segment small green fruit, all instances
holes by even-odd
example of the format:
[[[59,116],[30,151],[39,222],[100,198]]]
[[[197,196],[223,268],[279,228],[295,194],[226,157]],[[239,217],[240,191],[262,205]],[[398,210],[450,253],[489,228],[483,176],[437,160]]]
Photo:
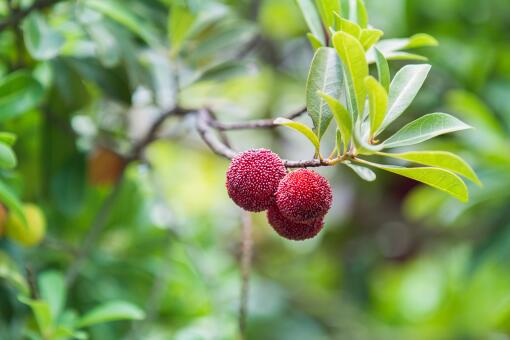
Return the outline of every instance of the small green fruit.
[[[27,222],[25,226],[20,217],[12,213],[9,214],[6,225],[6,235],[11,239],[19,243],[20,244],[28,247],[37,245],[41,242],[45,235],[46,229],[46,222],[44,214],[39,207],[33,204],[24,204],[24,211]]]

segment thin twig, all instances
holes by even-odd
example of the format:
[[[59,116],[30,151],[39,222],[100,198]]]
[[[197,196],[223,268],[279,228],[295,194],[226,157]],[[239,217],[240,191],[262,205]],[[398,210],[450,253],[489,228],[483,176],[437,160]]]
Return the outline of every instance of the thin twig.
[[[274,128],[279,125],[274,123],[274,119],[262,119],[260,120],[255,120],[243,122],[225,123],[214,120],[210,120],[210,126],[220,131],[239,130],[253,129],[268,128]],[[302,108],[283,117],[292,120],[298,117],[307,112],[307,108]]]
[[[25,269],[26,269],[26,273],[28,285],[29,285],[30,295],[32,299],[37,299],[39,298],[39,294],[35,277],[35,274],[33,268],[29,265],[27,265]]]
[[[239,327],[242,340],[245,338],[247,317],[249,302],[249,282],[252,263],[253,248],[252,235],[252,220],[249,212],[243,211],[242,214],[242,229],[241,252],[241,290],[239,312]]]

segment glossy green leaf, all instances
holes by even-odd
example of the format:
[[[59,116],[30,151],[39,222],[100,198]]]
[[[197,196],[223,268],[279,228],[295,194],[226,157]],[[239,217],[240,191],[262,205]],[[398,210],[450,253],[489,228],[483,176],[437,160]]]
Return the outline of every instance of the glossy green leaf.
[[[33,78],[29,72],[25,71],[17,71],[0,80],[0,122],[3,122],[26,112],[34,108],[39,104],[43,97],[44,91],[41,85]]]
[[[473,169],[460,157],[450,152],[438,151],[411,151],[413,152],[397,153],[399,154],[391,153],[379,153],[382,155],[388,157],[400,159],[420,164],[449,170],[463,176],[481,186],[481,183]]]
[[[48,336],[54,326],[54,318],[51,312],[49,304],[45,301],[32,299],[22,296],[18,296],[18,300],[24,304],[28,305],[32,310],[34,314],[37,324],[44,338]]]
[[[361,117],[364,111],[366,96],[367,95],[364,80],[368,75],[368,65],[365,58],[365,52],[361,44],[357,39],[346,33],[342,32],[337,32],[333,37],[333,44],[343,63],[343,68],[346,76],[348,92],[347,93],[352,110],[356,116]]]
[[[374,44],[378,42],[383,35],[384,33],[383,31],[375,29],[363,29],[361,32],[360,37],[360,41],[363,46],[365,50],[369,50]]]
[[[412,36],[408,38],[394,39],[388,39],[384,40],[377,44],[378,49],[384,52],[392,52],[407,49],[422,47],[432,47],[438,45],[438,41],[433,37],[427,34],[420,33]]]
[[[406,168],[402,167],[378,164],[362,160],[358,160],[359,162],[390,172],[418,181],[445,192],[449,194],[462,202],[467,202],[469,198],[469,193],[466,185],[461,178],[456,175],[452,172],[447,170],[431,167],[426,167]]]
[[[294,130],[299,132],[312,142],[317,152],[319,151],[320,147],[320,143],[319,139],[315,133],[309,127],[302,123],[293,121],[285,118],[278,118],[273,122],[276,124],[288,127],[294,129]]]
[[[334,27],[335,23],[335,18],[334,13],[341,13],[341,0],[315,0],[316,5],[323,23],[325,27]]]
[[[325,37],[322,24],[318,13],[312,0],[296,0],[300,8],[304,18],[312,34],[320,41],[322,45],[325,45]]]
[[[368,92],[369,106],[370,135],[372,137],[376,132],[379,128],[383,122],[387,111],[388,105],[388,95],[386,91],[382,85],[374,78],[371,76],[365,77],[365,84]]]
[[[378,79],[382,86],[383,86],[387,93],[389,93],[390,83],[391,79],[389,67],[388,63],[386,59],[382,53],[377,49],[375,49],[376,61],[377,70],[378,74]]]
[[[431,66],[426,64],[422,65],[408,65],[403,67],[395,76],[390,86],[388,106],[388,111],[385,119],[378,132],[378,133],[382,132],[385,128],[395,120],[407,109],[414,99],[422,86],[430,70]]]
[[[316,50],[324,46],[323,45],[319,40],[317,37],[316,37],[311,33],[307,33],[307,37],[313,49]]]
[[[344,18],[340,18],[340,30],[351,35],[357,39],[360,39],[361,35],[362,29],[359,25],[354,22],[351,21]]]
[[[330,108],[327,104],[323,97],[318,94],[319,91],[335,98],[340,97],[343,77],[341,63],[333,48],[324,47],[317,50],[313,59],[307,81],[306,90],[306,95],[307,109],[313,123],[316,134],[320,140],[327,129],[333,116]]]
[[[17,289],[19,293],[25,296],[29,296],[29,286],[24,276],[18,268],[16,264],[6,252],[0,251],[0,279],[2,279]]]
[[[179,52],[185,39],[188,37],[193,24],[196,19],[196,15],[193,14],[189,9],[184,6],[177,3],[173,3],[171,7],[169,18],[168,27],[168,32],[172,55],[176,56]]]
[[[352,130],[353,126],[351,113],[336,99],[332,97],[325,93],[321,92],[320,94],[327,103],[334,116],[336,123],[342,137],[343,143],[346,148],[348,147],[352,134]]]
[[[12,212],[18,215],[23,222],[26,223],[26,219],[23,208],[22,204],[16,195],[12,192],[10,188],[0,181],[0,201]]]
[[[363,0],[349,0],[349,19],[354,22],[358,23],[362,28],[367,28],[368,24],[368,16],[365,4],[364,4]]]
[[[38,285],[41,297],[45,302],[47,302],[51,310],[52,315],[57,318],[63,310],[65,304],[66,294],[66,290],[65,283],[63,275],[59,272],[55,271],[47,271],[39,275],[38,281]]]
[[[350,162],[345,162],[344,164],[351,169],[361,178],[366,181],[371,182],[376,180],[376,175],[371,169],[361,166],[353,164]]]
[[[120,320],[141,320],[145,318],[145,312],[138,307],[128,302],[122,301],[113,301],[105,303],[94,308],[83,316],[79,321],[77,325],[80,328],[87,327],[95,324]]]
[[[23,22],[22,27],[25,44],[30,54],[34,59],[41,60],[47,60],[56,57],[58,54],[65,41],[64,36],[50,27],[43,16],[37,12],[32,12]]]
[[[417,61],[424,62],[429,61],[427,57],[420,55],[411,53],[399,51],[380,51],[388,61]],[[368,51],[366,58],[369,64],[376,63],[376,56],[373,48]]]
[[[470,126],[450,115],[443,113],[432,113],[423,116],[408,124],[401,129],[383,143],[385,148],[392,148],[417,144],[440,135],[472,128]]]
[[[0,143],[0,168],[8,169],[12,169],[13,168],[17,165],[17,161],[16,156],[14,152],[11,147],[3,143]]]

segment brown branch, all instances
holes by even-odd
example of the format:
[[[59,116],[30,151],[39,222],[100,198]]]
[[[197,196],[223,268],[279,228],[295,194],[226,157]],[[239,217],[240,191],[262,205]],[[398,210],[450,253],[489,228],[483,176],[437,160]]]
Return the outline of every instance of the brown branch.
[[[253,243],[252,240],[252,220],[249,212],[243,211],[242,214],[242,229],[241,252],[241,278],[242,282],[241,287],[239,314],[239,327],[241,338],[244,339],[246,335],[246,323],[248,310],[249,294],[249,281],[252,264]]]
[[[272,119],[268,119],[254,120],[245,122],[225,123],[220,122],[214,119],[210,121],[209,125],[217,130],[221,131],[238,130],[254,129],[265,128],[273,128],[279,126],[274,123],[274,118]],[[292,120],[298,117],[307,112],[306,107],[298,110],[283,117]]]
[[[38,0],[28,7],[24,9],[20,9],[14,12],[7,18],[3,21],[0,22],[0,32],[10,27],[14,27],[18,25],[22,20],[32,12],[36,10],[41,10],[54,5],[64,0]]]

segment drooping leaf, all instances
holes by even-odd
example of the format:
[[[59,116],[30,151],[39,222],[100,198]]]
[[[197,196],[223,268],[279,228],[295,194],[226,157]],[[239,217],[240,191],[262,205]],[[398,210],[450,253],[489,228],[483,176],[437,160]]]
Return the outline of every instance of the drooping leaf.
[[[172,3],[169,17],[168,28],[168,32],[170,44],[172,51],[172,55],[177,55],[181,49],[182,45],[185,40],[189,35],[193,24],[196,19],[196,15],[184,6],[178,3]]]
[[[384,121],[377,133],[381,132],[407,109],[416,96],[424,82],[430,70],[431,66],[426,64],[422,65],[408,65],[402,68],[395,76],[390,86],[388,106],[388,111]]]
[[[375,180],[376,179],[376,175],[371,169],[361,166],[353,164],[350,162],[345,162],[344,164],[354,171],[359,177],[366,181],[371,182]]]
[[[366,90],[364,80],[368,75],[368,65],[365,58],[365,52],[360,42],[352,36],[343,32],[337,32],[333,37],[333,44],[343,63],[343,69],[346,76],[348,92],[347,93],[352,110],[356,116],[361,117],[364,110],[366,95]]]
[[[321,43],[324,47],[326,41],[324,33],[322,24],[319,16],[312,0],[296,0],[300,8],[306,22],[311,32]]]
[[[64,307],[66,298],[66,289],[64,280],[63,276],[60,272],[54,271],[48,271],[41,274],[38,279],[38,286],[40,291],[41,297],[44,301],[48,303],[52,314],[56,318],[58,318]]]
[[[413,152],[397,153],[399,154],[391,153],[379,153],[387,157],[400,159],[420,164],[449,170],[463,176],[481,186],[481,183],[473,169],[460,157],[452,153],[443,151],[411,151]]]
[[[10,169],[14,168],[17,164],[17,159],[15,154],[11,147],[8,145],[0,142],[0,168],[9,169]]]
[[[399,51],[380,51],[388,61],[417,61],[424,62],[429,61],[427,57],[420,55],[411,53]],[[367,52],[367,63],[371,64],[376,62],[376,57],[374,47]]]
[[[352,130],[353,126],[351,113],[336,99],[323,92],[319,93],[327,103],[329,107],[332,112],[341,135],[344,146],[347,148],[350,142],[352,134]]]
[[[388,105],[388,96],[383,86],[374,78],[371,76],[365,77],[365,84],[368,92],[369,104],[370,137],[374,135],[381,125],[385,117]]]
[[[361,32],[360,37],[360,41],[363,46],[365,50],[369,50],[374,44],[378,42],[383,35],[384,33],[383,31],[375,29],[363,29]]]
[[[440,135],[461,130],[470,129],[471,127],[454,117],[444,113],[432,113],[423,116],[408,124],[401,129],[383,143],[385,148],[392,148],[410,145],[417,144]]]
[[[95,324],[119,320],[140,320],[145,318],[145,312],[138,307],[128,302],[122,301],[113,301],[105,303],[94,308],[83,316],[79,321],[77,325],[80,328],[87,327]]]
[[[34,59],[41,60],[47,60],[53,58],[58,55],[59,52],[65,41],[64,36],[50,27],[43,16],[37,12],[32,12],[23,22],[22,27],[25,44],[30,54]]]
[[[373,49],[375,50],[376,59],[376,63],[378,75],[378,79],[382,86],[383,86],[387,93],[389,93],[390,83],[390,79],[391,79],[389,67],[388,63],[386,59],[382,53],[377,49]]]
[[[313,122],[316,134],[320,140],[327,129],[333,116],[331,110],[322,96],[318,95],[318,90],[335,98],[340,97],[340,93],[342,86],[342,70],[341,63],[333,48],[324,47],[317,50],[313,59],[307,81],[306,92],[307,109]]]
[[[447,170],[431,167],[424,167],[408,168],[379,164],[362,160],[357,160],[364,164],[365,164],[418,181],[445,192],[449,194],[462,202],[467,202],[469,198],[469,193],[466,185],[461,178],[456,175],[452,172]]]
[[[31,109],[35,108],[40,102],[44,95],[44,91],[41,85],[26,71],[17,71],[0,80],[0,123],[26,112]]]
[[[318,9],[320,16],[325,27],[329,28],[330,27],[334,27],[335,23],[335,18],[334,13],[341,13],[341,0],[315,0],[315,3]]]
[[[312,142],[317,152],[319,151],[320,147],[320,142],[318,136],[309,127],[302,123],[293,121],[285,118],[278,118],[273,122],[276,124],[288,127],[294,129],[294,130],[299,132]]]
[[[377,44],[377,48],[384,52],[391,52],[421,47],[432,47],[438,45],[438,41],[433,37],[427,34],[420,33],[412,36],[408,38],[396,39],[387,39],[382,41]]]

